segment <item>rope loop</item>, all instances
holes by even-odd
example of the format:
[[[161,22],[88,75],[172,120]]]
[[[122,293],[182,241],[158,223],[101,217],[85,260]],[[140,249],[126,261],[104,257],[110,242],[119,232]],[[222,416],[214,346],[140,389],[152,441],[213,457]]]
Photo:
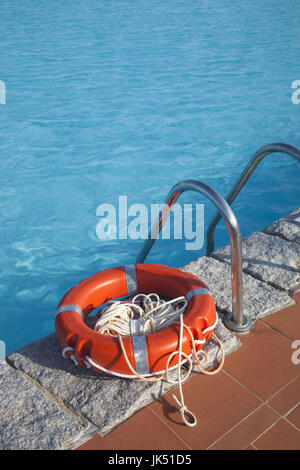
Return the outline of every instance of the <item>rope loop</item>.
[[[65,358],[70,358],[74,363],[76,367],[79,364],[74,354],[73,355],[74,349],[75,348],[69,347],[65,347],[62,352],[62,356]],[[65,354],[70,351],[72,353],[68,356]]]
[[[197,419],[195,415],[192,411],[188,409],[186,405],[182,405],[178,399],[173,393],[172,395],[173,397],[176,402],[180,408],[179,409],[180,415],[181,413],[182,421],[189,427],[195,427],[197,423]],[[191,421],[186,419],[186,415],[191,418]]]

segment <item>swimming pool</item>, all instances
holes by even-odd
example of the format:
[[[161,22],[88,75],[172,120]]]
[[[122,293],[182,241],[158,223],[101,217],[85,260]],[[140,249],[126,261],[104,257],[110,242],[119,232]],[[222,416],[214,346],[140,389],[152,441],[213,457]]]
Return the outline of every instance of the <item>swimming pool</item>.
[[[222,1],[130,0],[74,0],[70,2],[29,0],[25,2],[6,2],[1,4],[0,80],[6,84],[6,105],[0,105],[0,183],[1,242],[0,247],[0,337],[11,351],[54,330],[54,314],[57,303],[67,290],[84,278],[108,266],[132,263],[141,247],[142,240],[118,240],[100,241],[96,234],[96,209],[101,202],[117,205],[119,195],[128,195],[128,203],[161,203],[174,183],[191,178],[206,182],[225,195],[252,154],[262,145],[280,141],[300,147],[300,106],[292,103],[292,81],[300,79],[299,62],[300,56],[299,1],[292,0],[286,5],[278,0],[243,2],[232,0],[229,5]],[[243,236],[255,230],[260,230],[275,219],[300,205],[299,165],[288,156],[273,156],[262,163],[233,205]],[[179,267],[204,252],[186,251],[183,240],[158,240],[147,260]],[[180,201],[205,203],[205,223],[209,221],[215,209],[199,195],[185,194]],[[223,224],[216,231],[217,247],[227,243],[229,239]]]

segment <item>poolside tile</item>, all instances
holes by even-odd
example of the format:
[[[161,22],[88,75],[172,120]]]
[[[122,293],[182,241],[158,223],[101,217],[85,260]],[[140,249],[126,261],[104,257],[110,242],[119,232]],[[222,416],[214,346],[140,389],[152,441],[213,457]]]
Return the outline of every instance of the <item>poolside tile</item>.
[[[271,407],[282,415],[284,415],[292,409],[299,403],[300,397],[300,376],[299,376],[273,396],[268,402]]]
[[[252,443],[256,448],[260,450],[298,450],[300,447],[300,433],[297,429],[282,418],[282,419],[271,428],[264,434]]]
[[[259,399],[235,381],[222,371],[214,376],[207,376],[201,375],[193,377],[188,383],[183,386],[184,397],[186,406],[197,416],[198,422],[196,426],[192,428],[186,426],[182,422],[178,407],[170,393],[153,403],[151,407],[164,422],[189,444],[192,449],[205,449],[247,416],[262,403]],[[178,391],[174,391],[177,397]]]
[[[299,375],[299,367],[291,363],[291,356],[293,351],[291,347],[292,342],[290,340],[263,323],[259,321],[256,326],[255,330],[248,335],[242,336],[242,347],[238,351],[227,358],[224,366],[225,370],[237,379],[263,399],[266,400]]]
[[[190,447],[181,439],[165,424],[148,408],[144,408],[122,425],[104,437],[102,437],[98,434],[86,443],[79,447],[78,450],[158,450],[162,449],[169,450],[186,450]]]
[[[264,405],[256,410],[256,411],[249,416],[240,424],[213,445],[210,449],[215,450],[229,450],[242,449],[252,442],[281,417],[278,414],[268,406]]]
[[[76,450],[101,450],[101,447],[103,439],[99,434],[95,434],[93,437],[86,442],[77,448]]]
[[[286,419],[299,428],[300,431],[300,403],[297,407],[286,416]]]
[[[300,214],[300,210],[299,208],[294,211],[286,216],[274,222],[265,229],[264,232],[273,235],[281,236],[287,240],[296,242],[300,244],[300,223],[295,219],[298,219]]]
[[[300,293],[299,293],[292,297],[296,302],[296,304],[288,307],[276,313],[265,318],[263,321],[270,326],[288,337],[292,340],[300,339]]]

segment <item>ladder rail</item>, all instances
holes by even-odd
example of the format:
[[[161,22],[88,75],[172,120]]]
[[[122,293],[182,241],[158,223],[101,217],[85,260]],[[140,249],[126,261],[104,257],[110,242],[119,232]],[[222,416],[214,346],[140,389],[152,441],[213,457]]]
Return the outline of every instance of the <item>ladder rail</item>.
[[[283,143],[274,143],[262,147],[254,154],[238,178],[225,199],[230,206],[235,199],[259,164],[267,155],[275,153],[283,153],[291,156],[300,162],[300,150],[293,146]],[[221,219],[220,213],[218,211],[212,219],[207,230],[207,256],[209,256],[214,250],[215,229]]]
[[[243,314],[243,289],[242,266],[241,235],[238,222],[231,208],[224,198],[216,191],[205,183],[194,180],[186,180],[178,183],[171,189],[166,199],[164,208],[160,213],[158,219],[151,228],[141,250],[136,259],[136,264],[143,263],[159,234],[173,206],[181,194],[186,191],[196,191],[207,197],[217,208],[221,216],[224,219],[230,236],[231,270],[232,302],[232,313],[224,318],[225,324],[231,329],[238,332],[246,332],[250,330],[251,326],[251,322],[247,316]]]

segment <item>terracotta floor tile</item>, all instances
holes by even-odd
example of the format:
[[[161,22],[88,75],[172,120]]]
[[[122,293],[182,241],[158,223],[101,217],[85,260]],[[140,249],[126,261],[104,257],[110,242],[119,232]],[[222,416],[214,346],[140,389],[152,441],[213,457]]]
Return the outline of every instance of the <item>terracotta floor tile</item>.
[[[235,450],[242,449],[252,442],[281,417],[273,410],[267,406],[264,405],[258,409],[236,427],[228,434],[227,434],[209,449],[216,450]]]
[[[295,300],[295,302],[300,304],[300,292],[297,293],[291,297]]]
[[[291,347],[292,341],[282,335],[263,323],[259,321],[254,331],[247,335],[241,337],[242,347],[237,351],[226,359],[224,369],[227,371],[260,397],[266,400],[299,374],[299,367],[291,363],[291,356],[293,351]]]
[[[300,383],[299,368],[291,363],[292,347],[292,339],[299,339],[288,323],[298,324],[298,317],[293,306],[283,312],[273,315],[258,323],[256,329],[248,335],[241,337],[242,348],[226,358],[224,371],[215,376],[210,377],[198,375],[190,380],[183,388],[186,406],[197,415],[198,423],[195,428],[189,428],[183,424],[176,404],[170,393],[135,415],[107,436],[96,435],[78,449],[128,450],[192,449],[238,449],[243,448],[248,450],[265,449],[291,449],[300,448],[299,433],[295,427],[300,424],[300,406],[296,407],[300,396]],[[282,418],[276,423],[279,414],[285,415],[294,408],[286,417],[292,424]],[[293,297],[300,305],[300,293]],[[268,404],[261,406],[263,401],[268,399]],[[282,322],[281,313],[285,315]],[[178,389],[174,393],[178,396]]]
[[[151,407],[166,423],[194,449],[205,449],[216,440],[238,423],[262,403],[258,398],[235,381],[222,371],[215,376],[210,376],[198,375],[191,379],[183,388],[185,403],[188,408],[195,413],[198,419],[198,423],[196,427],[190,428],[183,424],[176,404],[171,393],[168,394],[152,404]],[[178,397],[178,390],[174,392]]]
[[[278,312],[264,318],[263,322],[267,324],[276,330],[280,331],[285,335],[292,340],[300,339],[300,299],[299,302]]]
[[[300,376],[299,376],[291,382],[274,396],[268,402],[270,406],[282,415],[285,415],[290,410],[295,407],[295,405],[299,402],[300,398]]]
[[[90,440],[78,448],[78,450],[156,450],[162,449],[169,450],[177,449],[180,450],[186,450],[190,448],[178,437],[147,407],[142,410],[109,434],[104,437],[96,435]]]
[[[255,441],[253,443],[254,446],[260,450],[300,450],[300,433],[297,429],[282,418],[279,422],[275,424],[272,428]]]
[[[102,446],[101,448],[102,443],[101,442],[103,439],[100,435],[96,434],[93,437],[83,444],[76,449],[77,450],[101,450]]]
[[[298,405],[293,411],[286,416],[287,420],[289,421],[299,428],[300,431],[300,405]]]

